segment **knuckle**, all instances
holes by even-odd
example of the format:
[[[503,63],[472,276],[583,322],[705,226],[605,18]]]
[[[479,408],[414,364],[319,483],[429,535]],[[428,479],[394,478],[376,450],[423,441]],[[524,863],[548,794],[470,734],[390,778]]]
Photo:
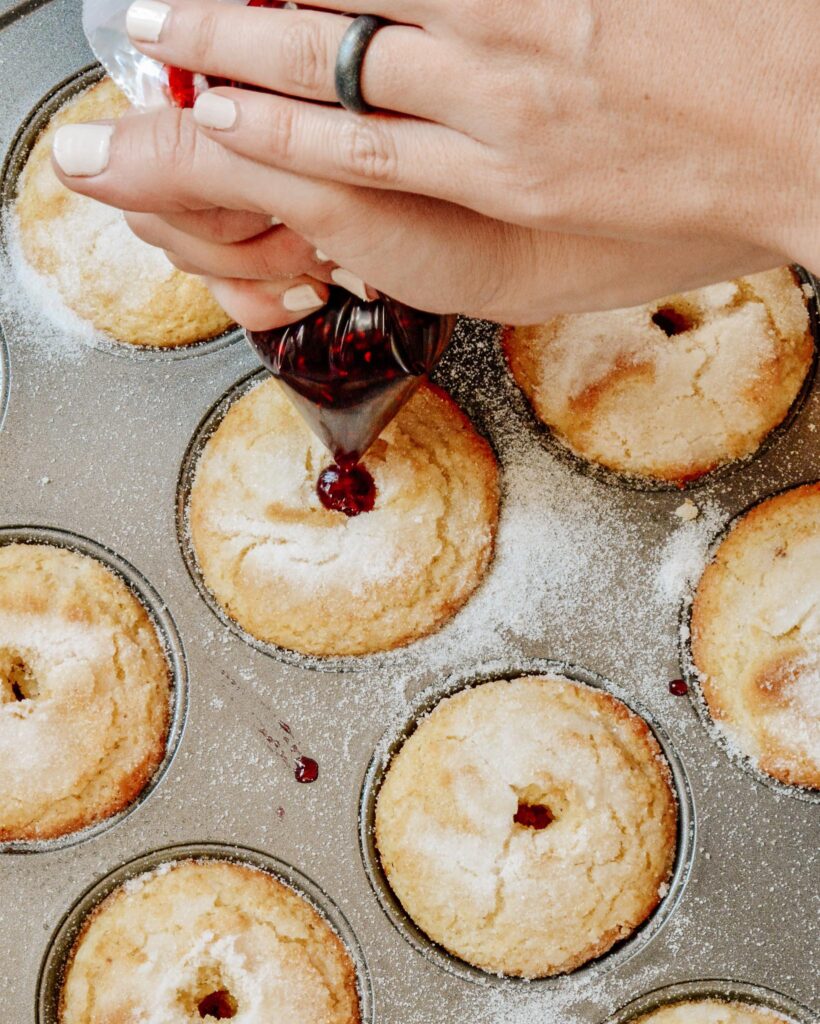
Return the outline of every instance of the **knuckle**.
[[[296,128],[296,115],[292,105],[287,103],[283,103],[271,108],[268,117],[267,129],[268,137],[268,145],[272,151],[281,161],[288,163],[291,159],[293,154]]]
[[[214,52],[214,46],[218,33],[218,26],[219,20],[217,11],[206,9],[197,14],[189,42],[193,56],[196,62],[195,67],[201,66],[205,68],[209,64]]]
[[[340,136],[341,162],[344,169],[355,176],[379,183],[394,183],[398,175],[398,159],[395,144],[388,133],[371,121],[357,119],[347,123]]]
[[[167,167],[178,178],[182,178],[191,172],[197,162],[200,136],[193,122],[183,116],[182,111],[167,111],[153,120],[153,157],[158,165]]]
[[[322,93],[330,78],[330,65],[328,51],[322,33],[314,22],[300,20],[290,24],[280,35],[281,57],[281,71],[288,85],[310,94]]]

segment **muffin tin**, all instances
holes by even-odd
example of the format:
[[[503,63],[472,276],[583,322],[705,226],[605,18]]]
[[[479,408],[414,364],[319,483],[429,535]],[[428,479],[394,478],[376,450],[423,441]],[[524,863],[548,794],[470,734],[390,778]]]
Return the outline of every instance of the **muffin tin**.
[[[717,986],[772,1005],[797,1024],[816,1021],[818,924],[816,878],[820,834],[816,806],[794,793],[762,784],[724,756],[689,699],[671,696],[667,682],[681,675],[678,640],[684,574],[696,577],[713,538],[739,511],[781,488],[817,477],[820,464],[820,389],[815,385],[800,409],[759,454],[687,492],[703,511],[696,523],[684,524],[672,514],[683,496],[669,491],[639,492],[585,472],[549,451],[504,366],[494,325],[464,321],[436,376],[493,442],[504,472],[498,554],[487,580],[455,621],[434,637],[377,658],[313,661],[250,644],[211,609],[186,568],[178,527],[186,457],[205,417],[258,366],[245,344],[211,343],[171,353],[75,343],[41,317],[5,269],[0,281],[0,314],[10,350],[11,374],[0,359],[0,395],[10,381],[8,409],[0,436],[0,524],[19,524],[33,538],[44,527],[83,537],[141,593],[149,592],[151,611],[171,616],[181,638],[178,657],[191,682],[187,718],[176,756],[152,792],[119,821],[75,845],[0,858],[0,986],[6,1018],[16,1024],[53,1024],[54,988],[74,918],[65,916],[141,864],[215,843],[262,853],[325,911],[351,947],[367,1004],[365,1019],[391,1024],[623,1024],[663,986]],[[572,976],[531,984],[471,972],[410,930],[384,888],[373,853],[368,813],[384,755],[418,710],[454,686],[547,663],[573,664],[582,680],[599,681],[648,715],[670,757],[682,802],[682,830],[675,886],[651,921],[622,947]],[[0,1],[0,60],[6,85],[0,94],[0,148],[11,152],[1,189],[8,202],[33,115],[92,60],[81,31],[79,0]],[[292,764],[300,753],[317,759],[321,775],[312,786],[297,783]]]

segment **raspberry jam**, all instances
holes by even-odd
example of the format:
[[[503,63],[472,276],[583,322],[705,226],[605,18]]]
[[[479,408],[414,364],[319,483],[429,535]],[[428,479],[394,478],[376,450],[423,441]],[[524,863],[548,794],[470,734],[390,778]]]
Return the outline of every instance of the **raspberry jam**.
[[[201,1018],[210,1018],[219,1020],[232,1019],[236,1014],[238,1007],[236,1001],[229,991],[222,989],[205,996],[197,1005],[197,1009]]]
[[[296,760],[294,773],[297,782],[307,784],[315,782],[318,778],[319,772],[319,765],[315,760],[303,755]]]
[[[316,487],[318,496],[323,506],[328,510],[341,512],[350,517],[371,511],[375,505],[376,491],[375,482],[367,469],[359,463],[328,466],[320,475]]]
[[[343,289],[332,286],[327,305],[301,321],[276,330],[247,333],[248,339],[265,366],[277,377],[303,418],[332,454],[338,467],[353,467],[420,384],[422,377],[436,364],[451,337],[456,317],[423,313],[384,296],[365,302]],[[366,482],[358,468],[351,481],[358,493]],[[329,490],[334,481],[326,478],[319,490]]]
[[[205,85],[210,87],[219,86],[241,86],[242,83],[211,76],[201,76],[191,71],[166,64],[168,92],[174,104],[181,108],[191,108]],[[249,0],[246,6],[254,7],[277,8],[285,8],[285,0]]]
[[[688,692],[688,686],[684,679],[675,679],[670,681],[668,685],[669,692],[673,695],[678,696],[685,696]]]
[[[513,818],[514,822],[523,826],[536,830],[543,830],[554,820],[554,816],[547,806],[538,804],[534,805],[519,803],[517,811]]]

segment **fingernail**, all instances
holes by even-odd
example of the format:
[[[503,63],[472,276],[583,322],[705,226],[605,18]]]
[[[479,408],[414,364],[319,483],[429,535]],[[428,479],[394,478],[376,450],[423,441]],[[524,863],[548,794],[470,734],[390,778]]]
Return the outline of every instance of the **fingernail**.
[[[270,218],[270,224],[274,227],[282,225],[283,221],[275,216]]]
[[[126,26],[128,34],[133,40],[153,43],[159,40],[166,20],[171,8],[159,0],[135,0],[128,9],[126,17]]]
[[[55,160],[62,171],[68,176],[94,176],[102,172],[108,165],[110,157],[110,143],[113,130],[113,125],[89,124],[61,126],[55,134],[52,149]]]
[[[231,128],[235,125],[237,117],[237,108],[234,102],[226,97],[214,93],[207,90],[196,99],[193,110],[194,119],[201,126],[212,129],[223,130]]]
[[[292,287],[285,292],[282,297],[282,302],[285,309],[292,312],[302,312],[322,307],[325,303],[324,301],[312,286],[305,284]]]
[[[369,301],[366,286],[363,280],[349,271],[342,268],[336,268],[331,271],[331,279],[338,285],[344,288],[364,301]]]
[[[315,249],[315,259],[320,262],[329,262],[331,259],[331,257],[319,249]]]

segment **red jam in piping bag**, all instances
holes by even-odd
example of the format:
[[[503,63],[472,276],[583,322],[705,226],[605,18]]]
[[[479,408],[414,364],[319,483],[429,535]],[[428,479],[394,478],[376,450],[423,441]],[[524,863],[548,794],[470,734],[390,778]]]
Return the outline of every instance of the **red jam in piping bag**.
[[[424,313],[384,296],[365,302],[343,289],[332,286],[327,305],[301,321],[276,330],[245,333],[264,365],[274,374],[310,428],[329,450],[336,462],[322,471],[317,484],[317,493],[324,507],[352,516],[372,510],[377,495],[372,477],[359,460],[420,384],[422,377],[434,367],[451,338],[457,317]]]
[[[191,71],[166,64],[168,92],[174,104],[181,108],[192,108],[199,94],[207,87],[239,85],[239,83],[216,77],[200,75]],[[246,6],[255,7],[276,8],[280,9],[286,7],[286,0],[249,0]]]

